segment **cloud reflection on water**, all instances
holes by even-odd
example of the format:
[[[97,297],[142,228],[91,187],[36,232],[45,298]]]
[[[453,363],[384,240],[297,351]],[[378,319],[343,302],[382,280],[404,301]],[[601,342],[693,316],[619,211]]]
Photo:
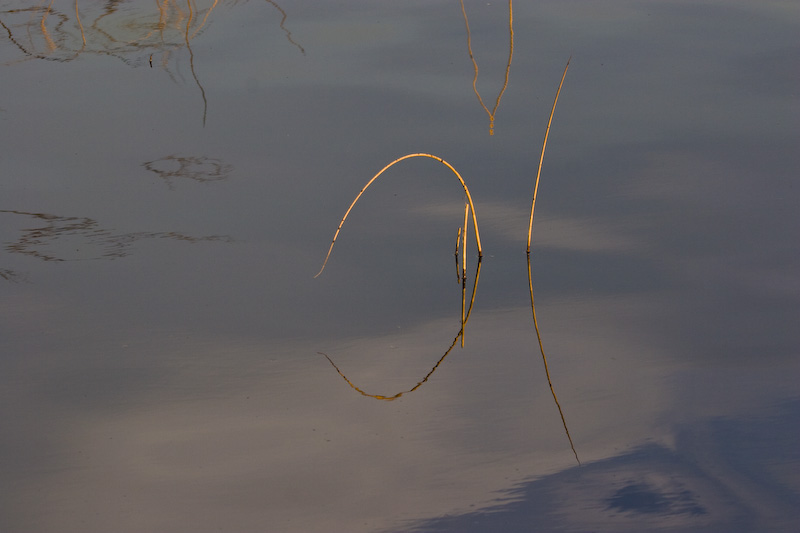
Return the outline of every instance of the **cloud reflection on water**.
[[[79,517],[88,529],[131,531],[138,529],[205,530],[226,526],[245,531],[268,522],[278,529],[327,531],[333,521],[348,532],[392,529],[394,520],[462,513],[468,503],[480,508],[494,506],[504,498],[522,499],[537,507],[542,501],[525,495],[548,493],[559,501],[548,516],[565,524],[605,520],[594,528],[612,530],[632,518],[611,504],[630,486],[644,486],[668,499],[686,489],[707,514],[674,513],[678,524],[714,523],[731,508],[728,473],[699,474],[693,465],[709,468],[702,444],[683,449],[680,427],[701,427],[709,417],[738,416],[741,406],[726,401],[690,407],[660,367],[664,349],[645,337],[638,322],[658,315],[660,299],[645,295],[638,297],[540,303],[552,354],[551,369],[570,417],[570,428],[586,467],[576,469],[536,358],[528,308],[476,313],[470,321],[470,342],[429,385],[398,402],[367,402],[332,377],[327,363],[314,357],[315,347],[332,341],[250,344],[234,338],[237,365],[225,362],[226,344],[218,339],[164,339],[151,335],[129,346],[126,358],[106,361],[102,367],[129,367],[142,357],[159,361],[160,377],[148,386],[131,384],[136,394],[115,396],[112,404],[85,409],[73,384],[50,383],[51,392],[44,397],[14,386],[20,402],[34,402],[36,411],[60,417],[56,438],[62,460],[86,466],[76,471],[45,468],[36,476],[18,480],[24,491],[37,490],[49,514],[20,511],[30,529],[48,530]],[[411,379],[450,321],[435,321],[397,335],[335,341],[360,379],[387,388]],[[763,369],[773,382],[788,385],[795,369],[787,365]],[[755,384],[751,407],[758,409],[773,401]],[[742,387],[738,373],[718,377],[718,387]],[[224,510],[233,505],[242,512],[238,523]],[[530,484],[525,481],[531,471],[545,477]],[[642,442],[652,443],[648,449],[625,451]],[[507,492],[511,484],[531,488]],[[191,351],[191,363],[180,354]],[[150,513],[128,513],[145,507]],[[129,516],[121,529],[119,516]],[[776,386],[774,399],[784,393]],[[165,497],[172,505],[157,504]]]
[[[502,102],[508,118],[489,142],[475,105],[458,6],[359,3],[314,5],[300,18],[310,56],[301,69],[247,56],[258,20],[213,42],[222,52],[206,65],[210,85],[229,106],[214,126],[199,133],[188,125],[181,93],[152,100],[140,74],[114,60],[63,63],[30,61],[2,79],[16,105],[3,104],[10,148],[4,156],[3,197],[19,211],[88,214],[111,227],[187,227],[186,234],[245,233],[250,241],[236,248],[207,246],[202,259],[170,246],[123,261],[37,262],[36,284],[2,283],[3,477],[0,530],[261,530],[308,531],[401,529],[445,516],[482,517],[482,508],[498,511],[495,517],[623,531],[631,521],[703,526],[730,512],[753,530],[775,529],[797,513],[797,461],[783,435],[798,424],[795,415],[768,417],[774,403],[797,396],[796,188],[789,69],[762,59],[792,57],[797,8],[735,1],[696,6],[648,2],[595,5],[555,2],[518,5],[518,36],[514,83]],[[430,365],[429,354],[460,322],[408,290],[367,291],[386,271],[369,272],[347,253],[337,283],[361,292],[343,307],[341,290],[326,301],[308,282],[328,233],[320,219],[340,216],[338,192],[361,180],[357,160],[381,161],[410,140],[456,159],[478,177],[476,206],[489,229],[480,304],[470,319],[469,340],[423,388],[395,402],[370,402],[346,387],[316,351],[340,352],[352,378],[384,390],[402,390]],[[524,260],[508,251],[524,240],[530,173],[530,135],[538,136],[536,94],[514,90],[539,87],[547,69],[560,72],[563,48],[578,51],[570,89],[577,97],[559,113],[561,139],[547,155],[556,179],[537,219],[538,272],[550,258],[563,259],[543,277],[536,298],[552,372],[585,468],[576,470],[538,360],[524,289]],[[237,166],[237,180],[210,201],[146,185],[139,163],[166,153],[205,153],[206,144]],[[431,255],[402,254],[401,266],[430,270]],[[85,77],[108,71],[119,66],[102,90],[88,91]],[[558,500],[531,519],[529,512],[550,495]],[[740,69],[750,77],[745,91],[729,74]],[[63,75],[45,91],[45,68]],[[262,89],[247,94],[244,81],[257,76]],[[279,44],[299,58],[274,24]],[[129,176],[120,160],[141,172]],[[135,104],[123,111],[120,97]]]

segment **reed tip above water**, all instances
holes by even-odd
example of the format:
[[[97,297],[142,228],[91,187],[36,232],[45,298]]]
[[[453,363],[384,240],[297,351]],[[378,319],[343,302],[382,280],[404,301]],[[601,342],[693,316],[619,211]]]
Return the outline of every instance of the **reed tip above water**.
[[[545,133],[540,156],[535,182],[530,214],[528,235],[527,242],[527,252],[530,253],[533,223],[535,206],[543,161],[551,125],[560,93],[572,56],[570,55],[564,69],[561,80],[558,87],[550,114]]]

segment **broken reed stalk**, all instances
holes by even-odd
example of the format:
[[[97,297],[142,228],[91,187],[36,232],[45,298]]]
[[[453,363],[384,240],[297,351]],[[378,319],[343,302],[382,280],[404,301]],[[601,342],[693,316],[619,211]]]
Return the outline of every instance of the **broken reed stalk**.
[[[370,185],[384,172],[395,164],[407,159],[415,157],[426,157],[438,161],[448,167],[457,177],[463,188],[467,198],[467,202],[471,213],[478,252],[478,258],[482,257],[482,251],[477,220],[471,195],[464,180],[455,168],[449,163],[443,159],[437,156],[425,153],[411,153],[396,159],[381,169],[376,175],[371,178],[358,194],[348,208],[340,222],[336,230],[327,254],[320,271],[314,277],[318,277],[323,271],[327,263],[339,233],[347,217],[357,202]],[[464,236],[464,242],[466,242],[466,230]]]
[[[534,216],[534,212],[544,155],[551,125],[561,89],[571,60],[571,55],[567,62],[554,100],[543,141],[540,158],[535,183],[530,214],[529,227],[527,242],[527,252],[530,253],[532,230]]]

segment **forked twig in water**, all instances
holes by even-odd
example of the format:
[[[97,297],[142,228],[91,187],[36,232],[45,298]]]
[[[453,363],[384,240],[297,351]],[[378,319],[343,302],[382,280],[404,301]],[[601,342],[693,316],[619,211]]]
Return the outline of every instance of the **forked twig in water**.
[[[467,42],[469,55],[474,67],[473,90],[477,97],[480,104],[489,117],[490,121],[489,134],[494,135],[494,118],[503,95],[508,85],[510,69],[513,56],[514,43],[513,20],[513,9],[512,0],[509,0],[509,54],[507,66],[505,72],[505,78],[503,86],[498,95],[493,110],[489,111],[482,98],[477,88],[477,81],[479,72],[478,65],[474,57],[471,45],[471,33],[467,15],[463,0],[461,0],[461,7],[464,18],[467,34]]]

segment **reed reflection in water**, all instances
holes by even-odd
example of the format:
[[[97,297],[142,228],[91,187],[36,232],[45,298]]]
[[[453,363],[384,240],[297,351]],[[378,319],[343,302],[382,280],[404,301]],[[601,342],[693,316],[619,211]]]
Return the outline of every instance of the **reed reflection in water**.
[[[482,250],[478,224],[472,197],[462,176],[450,163],[435,155],[424,153],[411,153],[396,159],[387,165],[371,178],[358,194],[348,208],[338,226],[320,271],[314,277],[318,277],[324,270],[342,227],[352,209],[367,189],[371,185],[387,170],[399,162],[409,159],[419,157],[433,159],[440,162],[452,171],[458,179],[466,195],[463,224],[458,228],[455,253],[457,270],[460,274],[458,280],[461,285],[461,327],[450,346],[429,372],[411,389],[393,394],[387,395],[367,393],[346,377],[328,354],[321,352],[346,382],[355,390],[365,396],[381,400],[394,400],[408,393],[415,391],[427,381],[456,345],[460,339],[463,348],[465,327],[473,308],[479,279],[482,255]],[[467,240],[470,214],[473,221],[478,257],[469,306],[466,305],[466,293],[467,289],[466,268]]]
[[[580,461],[568,428],[564,414],[553,385],[536,315],[530,250],[535,208],[543,161],[552,122],[558,100],[571,59],[571,56],[567,61],[553,103],[544,136],[535,182],[530,214],[527,247],[526,253],[527,257],[527,268],[532,317],[547,380],[554,402],[557,408],[567,437],[576,460],[580,465]]]
[[[416,390],[427,382],[460,340],[464,347],[465,329],[473,308],[481,269],[482,250],[477,220],[471,194],[463,178],[453,166],[438,156],[424,153],[414,153],[396,159],[387,165],[371,178],[356,196],[346,211],[336,230],[320,271],[314,277],[320,276],[324,270],[343,225],[355,205],[365,192],[384,172],[397,163],[410,158],[419,157],[432,158],[447,166],[457,177],[463,188],[466,195],[463,224],[458,229],[455,248],[455,257],[457,277],[462,286],[461,327],[449,347],[428,373],[410,389],[392,394],[379,394],[369,393],[351,381],[341,370],[328,353],[320,352],[350,387],[364,396],[380,400],[392,401]],[[547,125],[537,172],[531,209],[528,238],[527,261],[528,282],[532,316],[549,388],[558,411],[568,440],[576,460],[580,465],[580,460],[569,431],[565,417],[552,382],[536,315],[530,256],[530,242],[536,199],[543,160],[551,124],[560,93],[571,58],[567,62],[556,95]],[[471,297],[467,306],[466,301],[466,262],[468,225],[470,213],[474,226],[476,243],[478,250],[478,257]]]

